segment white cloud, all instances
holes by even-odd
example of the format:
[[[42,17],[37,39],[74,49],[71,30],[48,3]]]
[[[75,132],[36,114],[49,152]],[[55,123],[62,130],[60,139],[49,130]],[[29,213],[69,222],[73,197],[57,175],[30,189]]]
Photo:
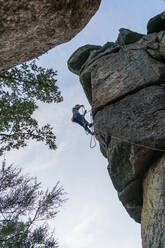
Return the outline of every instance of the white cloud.
[[[79,220],[77,221],[76,225],[72,227],[70,231],[68,232],[64,238],[64,242],[61,245],[64,247],[75,247],[84,248],[91,247],[94,245],[95,239],[93,232],[89,231],[90,228],[93,228],[95,221],[98,217],[100,213],[99,212],[96,208],[95,208],[94,212],[93,209],[88,209],[88,212],[84,214],[85,213],[81,213],[81,216],[79,216]]]

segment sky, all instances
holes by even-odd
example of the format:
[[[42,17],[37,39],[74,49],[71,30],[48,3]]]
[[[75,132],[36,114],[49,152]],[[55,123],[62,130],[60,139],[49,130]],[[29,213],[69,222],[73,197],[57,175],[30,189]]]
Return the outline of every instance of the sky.
[[[41,125],[48,123],[52,125],[57,136],[57,143],[58,147],[57,151],[51,151],[43,144],[30,142],[26,148],[6,153],[7,163],[14,163],[15,166],[23,168],[23,172],[37,177],[44,187],[51,189],[59,180],[67,194],[68,200],[61,209],[55,221],[55,233],[61,248],[119,248],[141,248],[141,242],[140,225],[130,218],[120,201],[108,175],[107,168],[108,163],[99,150],[99,144],[93,149],[90,148],[90,136],[86,134],[82,128],[71,122],[71,109],[76,103],[84,104],[89,111],[90,107],[80,84],[78,76],[71,73],[67,67],[67,60],[76,49],[86,44],[91,44],[102,45],[109,41],[116,41],[119,28],[126,28],[141,33],[146,34],[146,28],[148,20],[154,16],[164,11],[165,3],[163,0],[140,0],[136,1],[128,0],[102,0],[101,6],[95,15],[84,29],[75,37],[70,41],[55,48],[40,57],[40,65],[48,68],[52,68],[58,71],[58,84],[64,98],[63,102],[59,104],[53,104],[47,105],[41,104],[35,115]]]

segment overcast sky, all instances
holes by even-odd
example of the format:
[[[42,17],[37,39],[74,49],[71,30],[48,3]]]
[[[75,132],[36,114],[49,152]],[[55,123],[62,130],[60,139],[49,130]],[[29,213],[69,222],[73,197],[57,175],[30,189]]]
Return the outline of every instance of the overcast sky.
[[[100,152],[98,142],[96,148],[90,150],[90,137],[86,135],[83,129],[77,125],[71,122],[71,107],[77,103],[84,104],[89,111],[90,108],[79,82],[79,78],[68,71],[66,63],[68,59],[75,50],[81,46],[87,44],[91,44],[102,45],[108,41],[116,41],[119,28],[127,28],[140,33],[146,33],[146,28],[148,20],[164,10],[165,4],[164,0],[140,0],[136,1],[128,0],[102,0],[102,3],[98,11],[89,23],[75,38],[68,42],[53,49],[46,54],[40,57],[40,64],[45,67],[51,67],[58,71],[58,84],[64,97],[64,102],[59,104],[44,105],[36,112],[36,116],[41,124],[51,123],[57,136],[57,140],[58,150],[54,152],[48,150],[48,148],[42,144],[30,143],[28,147],[17,152],[6,153],[7,163],[15,163],[16,166],[22,167],[24,172],[37,177],[45,187],[53,187],[59,179],[68,195],[69,201],[64,205],[56,219],[55,228],[59,243],[61,248],[130,248],[141,248],[140,225],[129,217],[124,208],[118,199],[117,194],[113,187],[107,171],[107,161]]]

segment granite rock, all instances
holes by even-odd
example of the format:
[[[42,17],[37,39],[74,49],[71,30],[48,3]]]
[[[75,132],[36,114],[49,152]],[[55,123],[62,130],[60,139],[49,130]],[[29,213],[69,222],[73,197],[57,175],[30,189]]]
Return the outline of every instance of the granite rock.
[[[0,65],[0,72],[4,71],[16,65],[39,56],[46,52],[50,49],[60,44],[68,41],[84,28],[99,7],[100,0],[82,0],[42,0],[44,1],[36,0],[31,0],[27,1],[23,0],[16,1],[12,0],[8,1],[1,1],[0,14],[0,52],[1,56]]]
[[[99,142],[101,151],[108,160],[108,171],[114,186],[118,193],[119,198],[129,214],[135,221],[141,223],[141,214],[143,203],[143,178],[149,167],[158,158],[162,155],[161,149],[165,149],[165,77],[164,48],[164,39],[165,31],[159,33],[155,33],[139,37],[135,42],[127,44],[123,47],[119,42],[114,43],[110,42],[105,46],[94,51],[89,51],[87,59],[79,68],[78,73],[82,85],[89,101],[92,107],[94,122],[95,135]],[[75,59],[75,64],[81,60],[81,56],[75,56],[81,53],[81,48],[70,57]],[[69,59],[68,63],[71,66]]]

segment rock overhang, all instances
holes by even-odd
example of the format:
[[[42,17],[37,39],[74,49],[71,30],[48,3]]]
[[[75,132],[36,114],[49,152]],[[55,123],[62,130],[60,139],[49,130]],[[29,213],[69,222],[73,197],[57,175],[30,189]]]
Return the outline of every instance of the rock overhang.
[[[118,43],[109,42],[102,46],[86,45],[75,51],[68,61],[68,68],[74,73],[80,76],[80,81],[87,96],[89,102],[92,103],[92,109],[94,113],[101,108],[120,99],[125,96],[153,84],[161,82],[165,75],[165,69],[162,55],[164,46],[165,34],[164,31],[159,34],[152,34],[147,36],[143,35],[139,36],[139,40],[135,43],[131,43],[126,46],[119,45]],[[143,57],[143,63],[140,62]],[[132,71],[132,68],[137,71]],[[117,71],[114,69],[118,67]],[[134,84],[131,83],[133,80]],[[163,44],[161,44],[162,40]]]
[[[50,49],[71,39],[79,32],[83,29],[90,19],[95,13],[99,7],[101,0],[82,0],[46,0],[42,1],[36,0],[35,1],[31,0],[27,1],[23,0],[17,1],[12,0],[8,1],[1,1],[0,15],[1,19],[0,32],[0,51],[1,55],[0,68],[1,72],[9,69],[14,66],[42,55]]]

